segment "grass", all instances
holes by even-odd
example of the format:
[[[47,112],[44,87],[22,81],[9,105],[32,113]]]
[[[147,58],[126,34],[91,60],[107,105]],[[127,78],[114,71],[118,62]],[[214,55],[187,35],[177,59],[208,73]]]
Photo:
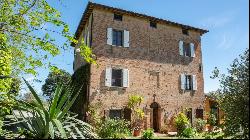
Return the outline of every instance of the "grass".
[[[191,138],[186,138],[174,136],[156,136],[152,139],[206,139],[210,138],[211,139],[215,139],[219,137],[223,136],[223,133],[219,132],[220,133],[213,133],[209,132],[211,133],[205,132],[201,132],[203,133],[198,133],[195,137]],[[136,137],[130,136],[126,138],[129,139],[141,139],[141,136]]]

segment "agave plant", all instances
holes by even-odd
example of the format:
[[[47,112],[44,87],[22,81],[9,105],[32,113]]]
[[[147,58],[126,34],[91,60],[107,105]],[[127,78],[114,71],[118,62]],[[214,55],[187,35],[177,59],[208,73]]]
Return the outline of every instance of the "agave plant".
[[[17,112],[20,114],[19,118],[16,114],[12,114],[15,116],[15,120],[19,122],[21,121],[22,127],[27,137],[36,138],[42,138],[46,139],[50,138],[54,139],[55,138],[79,138],[83,139],[88,138],[97,138],[97,135],[93,132],[93,128],[88,124],[76,118],[76,116],[72,116],[69,112],[70,108],[76,99],[79,93],[72,95],[72,88],[58,85],[54,94],[54,98],[53,98],[49,107],[45,108],[41,100],[35,91],[28,82],[24,79],[25,82],[35,99],[35,103],[30,103],[22,101],[19,101],[21,105]]]

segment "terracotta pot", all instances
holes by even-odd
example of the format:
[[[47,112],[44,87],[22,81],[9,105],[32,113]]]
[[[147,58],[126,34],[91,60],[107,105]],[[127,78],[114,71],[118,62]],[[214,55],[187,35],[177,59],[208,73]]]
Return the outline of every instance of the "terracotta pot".
[[[140,130],[134,130],[133,135],[134,136],[139,136],[140,134]]]
[[[211,132],[213,131],[214,126],[208,126],[208,131]]]

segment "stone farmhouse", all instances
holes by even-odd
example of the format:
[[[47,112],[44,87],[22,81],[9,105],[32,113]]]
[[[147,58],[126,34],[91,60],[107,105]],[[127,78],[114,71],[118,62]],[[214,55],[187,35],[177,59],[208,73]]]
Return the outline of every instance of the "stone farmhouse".
[[[131,120],[131,111],[126,106],[128,102],[128,97],[134,94],[141,95],[145,98],[141,105],[145,114],[144,122],[143,124],[144,128],[152,128],[158,133],[162,127],[167,125],[171,130],[175,129],[173,125],[173,116],[183,109],[188,109],[187,114],[192,124],[195,118],[203,117],[204,101],[205,97],[204,90],[203,67],[201,45],[201,36],[207,32],[206,30],[138,13],[95,3],[89,2],[81,19],[75,35],[76,39],[80,40],[84,39],[86,44],[92,49],[96,57],[96,61],[98,65],[89,64],[89,78],[85,93],[81,93],[87,98],[84,101],[86,106],[100,102],[102,104],[98,111],[103,117],[108,117],[112,118],[117,117]],[[87,65],[79,54],[79,44],[72,44],[75,50],[73,70],[76,71],[81,67]]]

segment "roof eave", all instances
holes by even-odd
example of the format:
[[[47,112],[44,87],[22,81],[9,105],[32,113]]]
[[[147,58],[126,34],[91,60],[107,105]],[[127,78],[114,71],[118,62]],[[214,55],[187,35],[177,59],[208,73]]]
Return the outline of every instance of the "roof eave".
[[[194,27],[187,25],[182,24],[175,22],[154,17],[142,14],[136,13],[134,12],[121,9],[108,6],[95,3],[91,2],[88,2],[87,6],[83,14],[76,31],[75,34],[75,39],[77,39],[78,40],[82,31],[83,27],[85,26],[86,22],[88,19],[94,8],[96,7],[112,11],[115,11],[120,13],[125,14],[131,15],[139,17],[148,18],[150,20],[152,20],[158,22],[162,22],[166,23],[170,25],[178,26],[182,28],[187,28],[185,29],[193,30],[199,32],[201,36],[206,33],[210,31]],[[71,47],[72,45],[73,47],[77,44],[71,43]]]

